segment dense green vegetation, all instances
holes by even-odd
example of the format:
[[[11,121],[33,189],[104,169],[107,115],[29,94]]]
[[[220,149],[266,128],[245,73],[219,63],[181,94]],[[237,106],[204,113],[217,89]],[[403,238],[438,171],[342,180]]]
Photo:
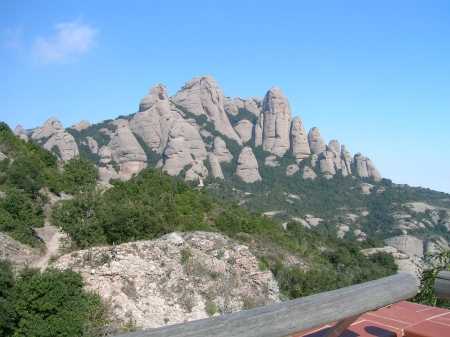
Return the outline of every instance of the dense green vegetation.
[[[450,251],[443,251],[439,253],[431,256],[430,256],[427,261],[430,265],[430,267],[422,271],[420,289],[419,287],[419,292],[414,299],[415,302],[433,306],[437,306],[445,308],[450,309],[450,300],[445,300],[437,298],[434,292],[434,286],[437,274],[442,270],[446,270],[450,271]]]
[[[173,231],[183,231],[198,230],[219,231],[254,247],[264,266],[271,269],[280,281],[281,288],[287,297],[296,297],[382,277],[395,272],[396,268],[391,257],[383,256],[368,258],[359,253],[361,247],[357,244],[334,238],[317,231],[308,230],[296,223],[289,224],[286,230],[269,218],[253,213],[232,203],[217,200],[204,192],[193,188],[177,178],[170,177],[160,171],[147,169],[127,182],[115,182],[112,188],[102,193],[92,191],[77,194],[73,199],[61,202],[54,210],[52,217],[53,223],[59,226],[72,237],[74,248],[83,248],[99,244],[115,244],[142,239],[152,239]],[[287,254],[301,258],[308,267],[296,265],[287,267],[283,261]]]
[[[43,206],[47,200],[45,189],[57,194],[63,192],[74,193],[93,188],[96,182],[97,172],[92,163],[86,160],[74,159],[65,164],[63,170],[59,169],[56,157],[32,142],[26,142],[16,137],[5,123],[0,123],[0,151],[8,157],[0,162],[0,231],[8,232],[14,238],[24,243],[32,245],[38,245],[39,241],[33,233],[33,228],[42,226],[44,222]]]
[[[65,337],[77,337],[84,336],[89,337],[102,336],[108,321],[106,309],[98,296],[87,292],[83,290],[83,283],[80,275],[71,271],[64,271],[48,270],[41,273],[35,270],[25,270],[15,277],[8,262],[0,261],[0,336],[35,337],[35,336],[46,337],[60,336]]]

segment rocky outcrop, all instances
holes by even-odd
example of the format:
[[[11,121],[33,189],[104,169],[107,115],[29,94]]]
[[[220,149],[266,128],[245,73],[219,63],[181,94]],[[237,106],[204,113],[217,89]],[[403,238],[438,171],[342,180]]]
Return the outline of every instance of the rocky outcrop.
[[[224,177],[220,164],[219,160],[218,160],[216,155],[212,153],[209,153],[208,156],[209,163],[211,170],[211,175],[215,178],[224,179]]]
[[[392,237],[385,240],[385,243],[389,246],[395,247],[395,248],[411,257],[415,257],[422,258],[424,250],[424,244],[422,240],[410,235],[399,235],[401,236]]]
[[[234,127],[234,128],[240,137],[242,141],[243,145],[244,144],[248,142],[252,139],[253,131],[254,126],[253,123],[246,119],[241,119]]]
[[[91,125],[88,121],[84,120],[83,120],[79,122],[78,123],[71,126],[72,129],[79,131],[79,132],[89,128]]]
[[[263,149],[276,155],[281,157],[290,149],[290,140],[291,112],[288,100],[287,99],[279,88],[274,87],[269,90],[264,98],[262,108],[262,113],[264,117],[262,141]]]
[[[304,159],[309,157],[311,153],[308,141],[308,137],[302,122],[299,117],[295,117],[292,121],[291,132],[291,150],[297,162],[299,162]]]
[[[315,173],[313,169],[312,169],[308,166],[304,166],[304,167],[302,171],[302,178],[304,179],[308,179],[313,180],[317,178],[317,174]]]
[[[45,149],[52,151],[62,160],[66,161],[71,159],[79,155],[78,147],[73,136],[69,133],[65,131],[63,126],[60,121],[54,118],[50,118],[45,122],[43,126],[36,129],[32,131],[30,138],[42,144]]]
[[[74,138],[70,133],[62,131],[63,132],[56,132],[44,143],[43,147],[49,151],[54,151],[59,158],[64,161],[70,160],[79,155],[78,147]]]
[[[174,103],[193,114],[197,116],[206,116],[213,124],[216,130],[225,136],[241,144],[241,140],[232,127],[224,108],[224,97],[222,91],[214,79],[209,76],[194,78],[183,86],[172,99]]]
[[[15,266],[19,267],[23,267],[32,265],[39,257],[39,249],[34,249],[15,240],[5,233],[0,232],[0,260],[6,260],[10,262]]]
[[[214,153],[219,163],[224,162],[228,163],[229,161],[230,163],[233,158],[233,156],[230,151],[229,151],[225,142],[222,138],[217,136],[214,140]]]
[[[187,171],[185,176],[185,180],[188,181],[197,181],[202,182],[208,175],[208,171],[203,162],[204,161],[194,161],[192,165]]]
[[[248,112],[256,117],[261,113],[260,107],[261,105],[261,100],[254,97],[247,99],[237,98],[232,98],[234,99],[225,98],[224,105],[224,109],[226,113],[232,116],[238,116],[241,111],[245,111]]]
[[[331,179],[336,173],[335,160],[336,156],[334,152],[330,151],[325,151],[320,154],[319,159],[319,167],[320,171],[326,179]]]
[[[0,161],[2,161],[6,159],[8,159],[8,158],[4,153],[0,152]]]
[[[359,153],[357,153],[354,158],[355,173],[360,177],[363,178],[371,178],[376,181],[380,181],[382,178],[379,172],[374,165],[370,159],[366,157]]]
[[[208,158],[205,145],[197,129],[186,120],[179,118],[181,119],[176,119],[170,131],[168,142],[163,154],[164,162],[163,170],[167,172],[170,175],[178,175],[186,166],[201,162]]]
[[[140,137],[145,144],[153,151],[157,153],[163,153],[168,141],[170,131],[176,119],[181,117],[176,112],[171,109],[169,100],[166,89],[163,85],[159,84],[151,89],[148,95],[141,100],[139,107],[139,112],[134,115],[130,122],[130,127],[133,132]]]
[[[251,148],[247,146],[243,148],[239,156],[236,171],[236,175],[242,180],[247,183],[253,183],[262,180],[262,179],[259,173],[259,169],[257,161],[255,157]]]
[[[119,177],[124,180],[131,178],[133,175],[138,173],[146,167],[147,158],[145,153],[129,127],[129,123],[127,120],[119,119],[113,122],[115,130],[108,145],[108,149],[104,150],[111,155],[112,162],[113,162],[119,165]],[[102,152],[103,156],[105,152]]]
[[[256,123],[254,127],[254,137],[255,137],[254,141],[254,145],[257,147],[262,146],[263,142],[263,136],[264,118],[264,114],[261,113],[258,118]]]
[[[322,137],[321,138],[320,130],[316,127],[314,127],[309,131],[308,136],[308,140],[311,152],[311,153],[315,154],[319,154],[325,151],[326,150],[326,146],[324,141]]]
[[[292,165],[288,165],[286,169],[286,174],[287,176],[291,176],[297,173],[299,170],[300,169],[298,165],[294,164],[290,164]]]
[[[96,154],[98,154],[99,149],[97,141],[93,138],[89,136],[87,137],[86,138],[86,144],[91,152],[91,153]]]
[[[351,153],[348,151],[344,145],[342,145],[341,148],[341,158],[342,162],[341,163],[342,171],[342,175],[344,176],[351,175],[352,173],[352,169],[353,161]]]
[[[152,328],[205,318],[209,316],[239,311],[245,308],[273,303],[279,301],[279,289],[270,271],[261,271],[258,266],[258,261],[246,246],[241,245],[217,233],[194,232],[192,233],[173,233],[152,241],[140,241],[109,247],[98,247],[71,253],[60,257],[53,266],[59,269],[71,269],[81,274],[88,290],[96,292],[106,301],[111,303],[114,321],[125,322],[133,321],[139,328]]]

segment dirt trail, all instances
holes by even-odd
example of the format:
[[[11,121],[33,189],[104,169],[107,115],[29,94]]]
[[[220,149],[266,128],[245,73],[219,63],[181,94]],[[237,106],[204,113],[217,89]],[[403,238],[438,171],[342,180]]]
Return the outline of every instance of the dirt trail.
[[[52,256],[57,256],[62,243],[62,239],[66,238],[66,235],[60,231],[57,227],[53,226],[48,223],[45,223],[44,227],[38,228],[35,229],[38,236],[42,239],[45,244],[46,248],[45,254],[40,257],[33,263],[33,267],[42,270],[46,269]]]

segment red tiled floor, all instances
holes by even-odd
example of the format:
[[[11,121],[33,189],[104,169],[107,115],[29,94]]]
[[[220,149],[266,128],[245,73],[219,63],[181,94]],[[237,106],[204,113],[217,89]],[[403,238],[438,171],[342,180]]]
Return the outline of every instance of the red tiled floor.
[[[360,316],[345,332],[341,337],[450,337],[450,311],[443,309],[403,301]],[[322,337],[326,336],[330,329],[330,325],[313,329],[293,335],[293,337]]]

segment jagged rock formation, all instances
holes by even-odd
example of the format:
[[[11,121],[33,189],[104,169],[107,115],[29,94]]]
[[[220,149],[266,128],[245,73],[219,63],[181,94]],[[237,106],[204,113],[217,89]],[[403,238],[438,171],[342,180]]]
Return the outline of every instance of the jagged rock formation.
[[[259,169],[258,163],[255,157],[251,148],[249,147],[244,147],[241,152],[238,159],[238,163],[236,171],[236,175],[242,180],[247,183],[253,183],[262,179],[259,173],[258,167]]]
[[[381,176],[380,174],[370,159],[364,156],[359,153],[357,153],[354,158],[355,164],[355,171],[358,176],[362,178],[366,178],[370,177],[377,181],[381,180]]]
[[[172,99],[174,103],[197,116],[205,116],[213,123],[216,130],[225,136],[241,144],[241,140],[232,127],[228,117],[224,109],[224,97],[222,91],[214,79],[209,76],[193,78],[192,80],[185,84],[182,88]]]
[[[291,149],[294,156],[297,162],[298,162],[309,157],[311,153],[307,135],[305,129],[301,120],[299,117],[295,117],[292,122],[291,131]]]
[[[63,126],[60,121],[54,118],[50,118],[45,122],[43,126],[32,131],[31,135],[31,139],[37,142],[43,146],[46,150],[52,151],[62,160],[66,161],[71,159],[79,155],[78,147],[73,136],[69,133],[65,131]]]
[[[57,269],[69,268],[81,273],[88,289],[99,293],[102,298],[111,302],[112,313],[116,321],[127,322],[131,319],[139,328],[154,328],[241,310],[250,306],[259,306],[279,301],[279,290],[271,271],[260,271],[257,260],[247,247],[236,243],[218,233],[193,232],[191,233],[171,233],[157,240],[133,242],[111,247],[98,247],[71,253],[60,257],[54,265]]]
[[[20,138],[25,141],[28,141],[28,137],[29,138],[26,130],[20,125],[20,124],[16,126],[14,130],[14,134]]]
[[[262,141],[263,149],[278,156],[282,156],[290,149],[290,141],[289,136],[291,120],[291,112],[289,104],[281,89],[274,87],[269,90],[264,98],[262,110],[262,114],[264,115],[264,119]]]
[[[272,169],[282,166],[282,172],[293,179],[315,179],[319,177],[330,179],[338,175],[346,176],[353,175],[364,179],[381,180],[381,176],[370,159],[358,153],[354,158],[338,140],[331,140],[327,146],[318,128],[314,127],[307,133],[300,117],[291,118],[291,109],[288,101],[279,88],[273,87],[266,94],[263,100],[256,98],[229,98],[224,96],[216,81],[209,76],[192,78],[171,98],[163,84],[155,85],[141,101],[137,112],[127,117],[92,125],[83,120],[66,131],[58,120],[50,119],[41,127],[28,131],[18,126],[15,133],[24,139],[29,138],[54,152],[64,161],[83,153],[90,152],[89,158],[97,158],[100,179],[106,182],[110,179],[127,179],[148,166],[161,168],[170,175],[184,175],[185,179],[201,182],[208,176],[225,179],[233,172],[245,181],[252,182],[263,180],[258,169],[264,165]],[[301,174],[296,174],[301,169]]]

